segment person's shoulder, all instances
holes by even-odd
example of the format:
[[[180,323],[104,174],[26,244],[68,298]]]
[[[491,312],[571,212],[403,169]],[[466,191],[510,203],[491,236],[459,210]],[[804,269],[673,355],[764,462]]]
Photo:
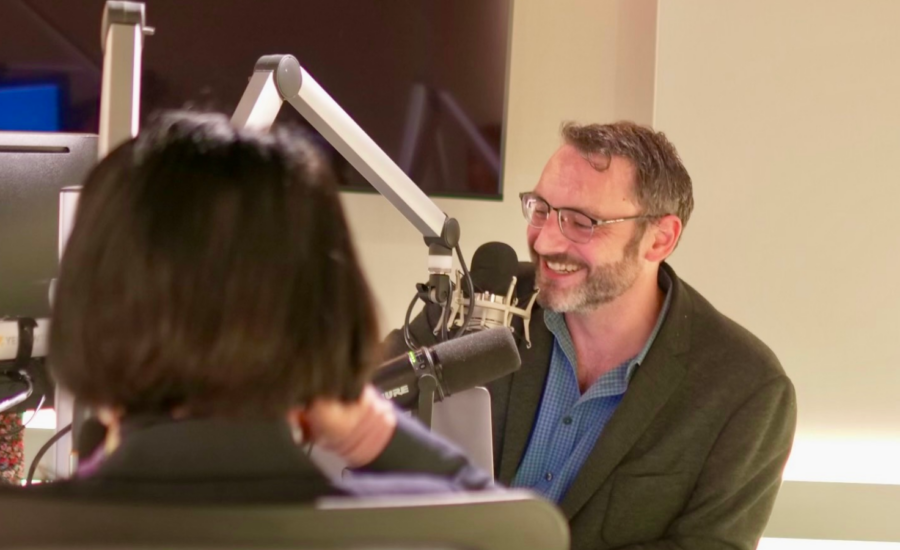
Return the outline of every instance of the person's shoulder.
[[[679,279],[677,283],[690,304],[691,312],[691,332],[690,351],[692,359],[707,370],[713,369],[726,370],[730,376],[749,381],[765,382],[780,378],[789,383],[784,369],[776,355],[769,346],[749,330],[717,309],[699,292],[684,281]]]

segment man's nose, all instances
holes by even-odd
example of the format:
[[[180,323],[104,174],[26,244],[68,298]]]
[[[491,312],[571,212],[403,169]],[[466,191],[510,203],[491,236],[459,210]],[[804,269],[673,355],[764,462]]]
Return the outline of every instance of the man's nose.
[[[535,252],[543,256],[555,254],[564,252],[569,246],[570,241],[561,233],[559,226],[558,213],[553,211],[546,221],[546,223],[539,229],[539,233],[533,245]]]

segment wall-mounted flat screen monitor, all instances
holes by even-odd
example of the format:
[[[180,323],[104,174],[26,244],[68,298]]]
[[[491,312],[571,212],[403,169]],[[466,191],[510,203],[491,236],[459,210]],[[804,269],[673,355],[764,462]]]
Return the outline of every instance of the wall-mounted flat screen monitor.
[[[430,195],[500,198],[506,88],[512,0],[145,0],[147,21],[157,32],[146,40],[143,58],[142,118],[161,108],[195,108],[234,112],[258,57],[268,54],[292,54],[381,147]],[[0,49],[0,82],[46,77],[65,80],[66,94],[58,115],[61,131],[97,132],[102,56],[99,34],[104,0],[30,0],[26,2],[0,2],[0,32],[5,46]],[[342,184],[348,189],[371,189],[358,173],[325,144]],[[289,107],[284,107],[278,122],[305,126],[305,121]]]

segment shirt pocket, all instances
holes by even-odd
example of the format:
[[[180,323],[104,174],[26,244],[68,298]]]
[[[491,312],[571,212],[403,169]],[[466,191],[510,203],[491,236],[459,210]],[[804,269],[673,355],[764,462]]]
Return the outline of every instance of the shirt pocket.
[[[687,473],[673,473],[669,474],[633,475],[620,474],[614,481],[603,525],[603,538],[609,545],[614,547],[623,545],[646,542],[662,538],[670,525],[686,506],[693,484],[692,476]]]

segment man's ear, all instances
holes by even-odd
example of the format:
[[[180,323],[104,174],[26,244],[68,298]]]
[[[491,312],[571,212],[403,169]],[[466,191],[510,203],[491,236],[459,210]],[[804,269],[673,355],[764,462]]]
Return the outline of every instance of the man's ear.
[[[648,231],[652,238],[652,242],[644,257],[647,260],[656,263],[660,263],[670,256],[674,250],[678,242],[683,229],[683,225],[680,219],[676,216],[671,214],[662,217],[649,226]]]

